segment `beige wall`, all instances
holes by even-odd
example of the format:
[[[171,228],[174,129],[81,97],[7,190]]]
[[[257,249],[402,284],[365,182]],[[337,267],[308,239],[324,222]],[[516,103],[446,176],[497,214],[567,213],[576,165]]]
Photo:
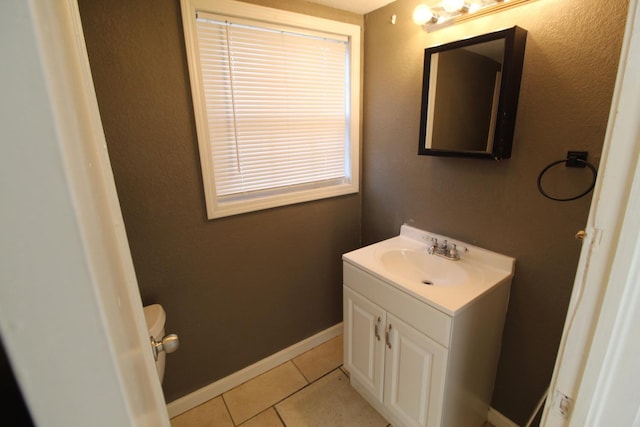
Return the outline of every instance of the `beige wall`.
[[[576,201],[563,203],[551,201],[538,193],[536,183],[538,173],[550,162],[564,158],[568,150],[588,150],[590,161],[597,165],[603,142],[617,67],[627,4],[627,0],[540,0],[500,14],[468,22],[433,33],[426,33],[411,22],[411,13],[418,0],[399,0],[366,16],[365,33],[364,146],[363,243],[370,243],[397,234],[401,224],[405,223],[470,242],[517,258],[516,268],[492,406],[517,423],[525,422],[550,381],[579,256],[580,244],[573,235],[585,226],[591,196]],[[517,25],[529,30],[512,158],[498,162],[473,159],[435,158],[417,155],[423,54],[424,48],[513,26]],[[588,171],[571,169],[555,171],[548,190],[579,192],[588,185]],[[389,23],[392,14],[398,15],[396,26]]]
[[[144,304],[161,303],[167,312],[167,332],[179,333],[181,349],[168,357],[164,385],[166,399],[170,401],[196,390],[333,325],[342,320],[341,291],[341,254],[357,247],[360,242],[360,195],[353,195],[208,221],[206,215],[179,4],[178,0],[115,0],[104,2],[80,0],[80,9],[102,120],[134,263]],[[263,1],[287,9],[362,25],[363,17],[297,1]]]

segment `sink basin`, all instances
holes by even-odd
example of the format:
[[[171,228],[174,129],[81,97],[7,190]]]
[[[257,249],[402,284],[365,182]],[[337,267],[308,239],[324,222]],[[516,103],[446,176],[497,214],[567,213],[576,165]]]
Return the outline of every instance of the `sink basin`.
[[[481,272],[462,261],[454,261],[430,254],[424,250],[394,249],[382,251],[378,255],[379,260],[384,268],[388,270],[390,274],[401,276],[408,281],[419,282],[427,286],[446,287],[457,286],[462,284],[469,283],[469,281],[481,279]]]
[[[406,293],[451,316],[468,306],[474,300],[500,286],[510,286],[516,259],[447,237],[405,225],[401,226],[400,235],[357,249],[343,255],[343,260]],[[450,260],[427,252],[435,240],[441,242],[446,241],[457,246],[460,260]],[[356,280],[356,284],[363,285]]]

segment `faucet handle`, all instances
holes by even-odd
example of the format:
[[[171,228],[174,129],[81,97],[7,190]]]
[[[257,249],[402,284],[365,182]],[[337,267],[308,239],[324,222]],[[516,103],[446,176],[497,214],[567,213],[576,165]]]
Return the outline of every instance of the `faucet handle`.
[[[457,259],[456,260],[460,258],[456,247],[456,244],[452,244],[448,251],[448,256],[453,259]]]
[[[434,253],[438,247],[438,242],[437,238],[436,238],[429,236],[428,240],[429,239],[431,243],[431,244],[427,246],[427,252],[430,254],[434,254]]]

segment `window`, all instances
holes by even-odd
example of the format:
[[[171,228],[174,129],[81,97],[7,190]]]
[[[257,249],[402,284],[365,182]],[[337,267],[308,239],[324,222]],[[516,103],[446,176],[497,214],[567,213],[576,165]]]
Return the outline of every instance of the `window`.
[[[358,192],[359,186],[360,27],[352,25],[230,0],[182,0],[182,12],[208,217],[213,218]]]

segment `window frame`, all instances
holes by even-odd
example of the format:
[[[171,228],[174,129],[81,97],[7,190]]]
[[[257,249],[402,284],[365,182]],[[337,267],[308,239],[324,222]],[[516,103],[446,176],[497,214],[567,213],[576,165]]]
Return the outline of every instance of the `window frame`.
[[[360,188],[360,103],[361,57],[360,26],[352,24],[231,0],[181,0],[182,17],[197,135],[208,220],[249,212],[344,195],[358,193]],[[349,145],[346,160],[348,164],[348,182],[322,187],[300,189],[268,195],[221,202],[216,193],[213,162],[209,144],[209,134],[205,98],[203,90],[196,29],[196,17],[197,11],[263,22],[268,25],[281,25],[298,28],[303,32],[307,30],[333,34],[348,38],[349,68],[347,122],[348,140],[344,143]]]

